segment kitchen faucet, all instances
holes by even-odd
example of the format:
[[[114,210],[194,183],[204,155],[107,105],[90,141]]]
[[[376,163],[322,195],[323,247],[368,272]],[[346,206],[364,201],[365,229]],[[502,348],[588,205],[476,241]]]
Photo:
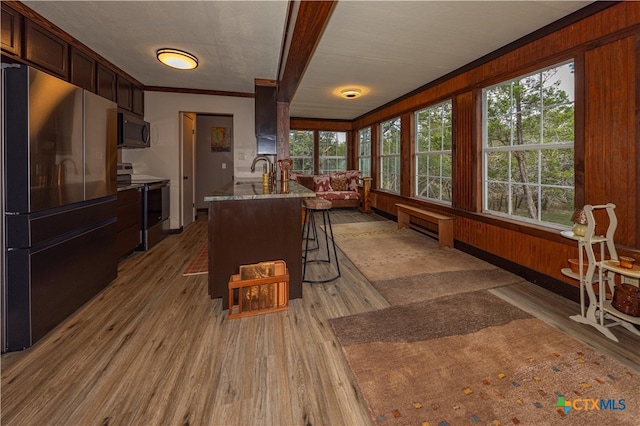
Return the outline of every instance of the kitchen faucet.
[[[261,160],[262,160],[266,161],[267,165],[267,172],[271,172],[271,160],[265,155],[259,155],[254,158],[250,169],[252,173],[255,172],[255,167],[257,162]]]

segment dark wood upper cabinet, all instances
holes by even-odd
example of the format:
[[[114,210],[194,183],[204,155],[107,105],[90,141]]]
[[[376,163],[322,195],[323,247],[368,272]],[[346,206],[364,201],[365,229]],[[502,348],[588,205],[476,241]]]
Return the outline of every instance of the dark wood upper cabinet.
[[[2,51],[16,56],[20,56],[22,52],[21,47],[21,37],[22,17],[19,13],[8,7],[3,2],[1,5],[1,20],[0,24],[1,36],[1,45]]]
[[[132,83],[127,79],[120,75],[117,75],[117,102],[119,107],[128,111],[132,111]]]
[[[24,37],[25,47],[24,58],[28,61],[61,77],[67,81],[69,78],[69,44],[40,26],[25,18],[25,26]]]
[[[101,96],[105,98],[115,102],[117,100],[116,83],[116,73],[110,69],[98,62],[96,70],[96,93]]]
[[[76,85],[92,92],[95,92],[96,82],[96,61],[92,58],[80,51],[72,47],[71,50],[70,77],[70,82]]]
[[[132,112],[144,118],[144,90],[136,86],[133,86],[132,91]]]

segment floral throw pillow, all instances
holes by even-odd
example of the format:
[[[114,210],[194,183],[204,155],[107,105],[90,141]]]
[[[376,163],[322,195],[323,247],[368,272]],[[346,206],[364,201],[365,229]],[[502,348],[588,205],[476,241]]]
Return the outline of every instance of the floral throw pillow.
[[[347,178],[347,190],[352,191],[358,191],[358,186],[359,180],[361,173],[359,170],[350,170],[352,171],[347,171],[345,174]]]
[[[315,192],[329,192],[333,191],[333,190],[330,183],[330,177],[328,176],[320,175],[316,175],[312,178],[315,184]]]
[[[336,176],[332,176],[330,179],[330,184],[334,191],[346,191],[348,190],[347,185],[348,181],[346,176],[344,175],[338,175]]]

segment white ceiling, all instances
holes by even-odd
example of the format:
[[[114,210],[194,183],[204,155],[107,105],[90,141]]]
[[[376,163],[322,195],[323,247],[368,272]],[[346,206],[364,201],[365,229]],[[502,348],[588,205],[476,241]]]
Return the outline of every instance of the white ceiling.
[[[335,119],[353,119],[416,89],[587,5],[593,1],[375,1],[341,0],[337,5],[290,105],[291,117]],[[186,1],[22,1],[26,5],[147,86],[155,86],[253,93],[255,79],[277,79],[289,2],[282,0],[258,1]],[[199,67],[191,71],[171,70],[155,60],[155,51],[162,47],[185,49],[199,58]],[[366,94],[357,99],[345,100],[335,96],[335,90],[350,86],[364,87]]]

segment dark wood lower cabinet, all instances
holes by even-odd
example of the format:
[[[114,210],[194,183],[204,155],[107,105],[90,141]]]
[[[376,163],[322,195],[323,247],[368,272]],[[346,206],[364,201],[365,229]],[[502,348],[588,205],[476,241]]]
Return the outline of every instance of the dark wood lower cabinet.
[[[289,299],[302,298],[302,277],[301,202],[300,198],[276,198],[269,199],[214,201],[209,202],[209,291],[211,298],[223,297],[223,309],[228,309],[228,283],[232,274],[238,274],[240,265],[252,264],[265,261],[284,260],[289,272],[290,278]]]
[[[123,190],[118,192],[117,209],[117,246],[118,258],[122,258],[129,255],[141,243],[142,227],[142,188],[132,188],[134,189]]]

